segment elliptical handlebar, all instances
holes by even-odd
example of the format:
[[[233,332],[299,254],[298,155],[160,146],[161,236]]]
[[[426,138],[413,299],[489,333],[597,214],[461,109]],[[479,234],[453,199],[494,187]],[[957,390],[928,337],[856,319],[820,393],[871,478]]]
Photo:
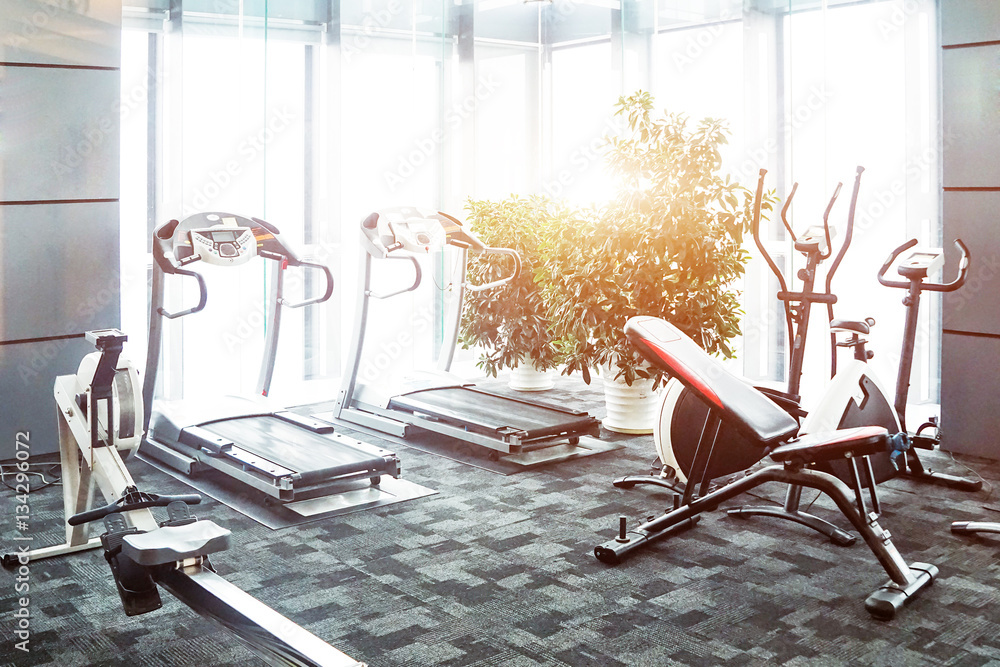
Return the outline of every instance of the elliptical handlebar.
[[[847,227],[843,242],[839,251],[826,275],[826,292],[831,294],[832,280],[852,241],[856,208],[858,199],[862,174],[866,169],[862,166],[857,166],[855,181],[848,212]],[[824,226],[827,236],[828,249],[830,246],[830,234],[827,219],[834,202],[841,188],[841,184],[838,184],[836,191],[828,206],[824,215]]]
[[[514,268],[511,274],[491,282],[479,285],[466,284],[466,289],[471,292],[477,292],[495,288],[508,284],[519,276],[521,268],[521,262],[519,253],[515,250],[506,248],[491,247],[487,247],[481,252],[484,254],[498,254],[511,256],[514,260]]]
[[[908,289],[913,285],[919,286],[919,291],[952,292],[963,286],[966,279],[970,263],[970,254],[968,248],[961,239],[956,239],[955,244],[961,253],[961,257],[958,274],[955,279],[948,283],[939,283],[925,282],[915,279],[906,282],[886,279],[885,275],[889,268],[903,252],[917,245],[918,241],[914,238],[909,240],[892,251],[878,272],[878,280],[883,286]]]
[[[825,260],[829,258],[832,252],[832,240],[828,221],[829,215],[842,188],[843,182],[838,182],[834,192],[823,214],[823,222],[825,238],[827,246],[826,252],[819,255],[821,260]],[[845,242],[842,246],[841,253],[845,252],[848,244],[845,238]]]
[[[788,291],[784,276],[762,243],[759,230],[764,183],[764,178],[768,170],[761,168],[755,195],[752,228],[752,235],[757,246],[771,270],[779,282],[780,291],[784,292]],[[789,196],[786,201],[781,213],[782,220],[794,239],[794,234],[785,219],[785,212],[799,184],[795,183]]]
[[[794,182],[791,190],[781,210],[780,217],[794,244],[797,239],[797,237],[786,216],[788,210],[798,188],[798,182]],[[761,171],[764,172],[763,168]]]

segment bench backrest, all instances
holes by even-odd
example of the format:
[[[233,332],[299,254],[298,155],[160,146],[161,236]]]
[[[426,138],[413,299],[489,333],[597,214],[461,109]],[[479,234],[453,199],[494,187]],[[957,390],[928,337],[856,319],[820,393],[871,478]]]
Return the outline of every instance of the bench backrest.
[[[678,328],[663,319],[645,316],[630,318],[625,327],[625,334],[648,362],[665,371],[698,395],[723,421],[732,425],[746,437],[764,447],[773,446],[793,436],[798,431],[798,425],[794,418],[750,385],[733,375]]]

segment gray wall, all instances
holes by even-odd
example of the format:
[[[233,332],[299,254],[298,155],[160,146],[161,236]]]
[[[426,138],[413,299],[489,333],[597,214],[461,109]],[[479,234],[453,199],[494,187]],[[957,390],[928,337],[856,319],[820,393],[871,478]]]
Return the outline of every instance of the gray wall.
[[[86,330],[119,325],[119,123],[121,0],[70,0],[49,4],[35,0],[0,0],[0,137],[0,286],[0,460],[13,458],[17,432],[28,431],[32,456],[58,451],[53,388],[55,376],[75,372],[81,357],[91,350],[81,337]]]
[[[943,206],[943,228],[945,245],[960,237],[969,245],[972,261],[968,280],[963,288],[944,297],[943,310],[941,416],[943,449],[1000,460],[1000,93],[1000,3],[995,0],[942,0],[940,5],[942,38]],[[950,267],[955,267],[956,253],[948,254]]]

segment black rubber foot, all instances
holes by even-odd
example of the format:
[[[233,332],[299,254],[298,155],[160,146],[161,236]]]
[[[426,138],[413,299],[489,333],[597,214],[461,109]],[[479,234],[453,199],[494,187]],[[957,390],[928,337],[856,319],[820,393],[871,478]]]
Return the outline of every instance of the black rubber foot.
[[[602,562],[609,565],[617,565],[630,553],[648,543],[670,537],[686,530],[696,525],[700,519],[699,514],[681,521],[664,529],[654,532],[648,532],[640,528],[635,531],[627,533],[624,539],[617,538],[595,547],[594,552],[595,557]]]
[[[2,564],[3,568],[12,569],[19,563],[17,554],[4,554],[2,557]]]
[[[870,595],[865,602],[866,610],[875,618],[879,620],[889,620],[893,619],[897,611],[914,598],[922,589],[931,585],[938,574],[938,568],[932,564],[922,563],[914,563],[909,566],[914,578],[913,582],[904,588],[902,588],[890,581],[881,588]]]
[[[981,491],[983,484],[982,480],[975,480],[937,472],[930,470],[925,470],[918,472],[914,472],[910,470],[905,470],[900,475],[916,480],[962,491],[971,492]]]
[[[975,532],[970,529],[971,521],[956,521],[951,524],[951,532],[959,534],[971,534]],[[4,564],[6,567],[6,556],[5,556]]]
[[[636,475],[619,478],[613,481],[613,487],[624,489],[631,489],[638,485],[650,485],[670,491],[674,493],[683,493],[685,487],[675,480],[669,480],[662,477],[650,475]]]
[[[997,533],[1000,533],[1000,523],[993,522],[958,521],[951,523],[951,532],[958,534]]]

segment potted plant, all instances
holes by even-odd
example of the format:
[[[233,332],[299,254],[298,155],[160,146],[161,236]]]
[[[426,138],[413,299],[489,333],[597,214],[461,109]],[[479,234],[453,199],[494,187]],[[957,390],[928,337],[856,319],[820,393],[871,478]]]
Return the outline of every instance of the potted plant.
[[[592,366],[605,367],[606,377],[630,387],[643,379],[653,392],[662,380],[661,373],[644,362],[624,336],[623,327],[632,315],[650,315],[666,319],[686,332],[709,352],[732,356],[727,342],[739,333],[740,299],[732,282],[743,274],[749,255],[742,243],[752,219],[753,193],[721,174],[720,147],[728,141],[725,125],[717,119],[703,119],[692,128],[683,114],[653,112],[653,98],[646,92],[620,98],[615,113],[626,121],[624,135],[608,139],[606,161],[617,182],[615,197],[597,211],[581,212],[573,225],[550,229],[546,248],[551,257],[546,276],[552,330],[559,341],[566,374],[579,370],[588,383]],[[605,426],[629,432],[650,432],[656,404],[654,397],[650,408],[640,414],[649,424],[632,427],[614,423],[609,402]],[[763,205],[771,209],[770,198]]]
[[[551,370],[558,366],[559,356],[555,339],[550,331],[543,291],[535,277],[544,263],[541,253],[542,238],[550,226],[559,226],[569,211],[564,207],[542,196],[522,197],[513,195],[503,201],[469,200],[466,205],[467,221],[473,230],[487,245],[515,249],[521,256],[521,271],[514,280],[498,289],[469,293],[463,310],[461,336],[464,348],[479,346],[483,352],[477,365],[494,378],[501,369],[511,369],[511,388],[527,391],[552,388]],[[468,271],[470,283],[484,283],[498,279],[509,268],[501,265],[492,257],[484,256],[470,259]]]

